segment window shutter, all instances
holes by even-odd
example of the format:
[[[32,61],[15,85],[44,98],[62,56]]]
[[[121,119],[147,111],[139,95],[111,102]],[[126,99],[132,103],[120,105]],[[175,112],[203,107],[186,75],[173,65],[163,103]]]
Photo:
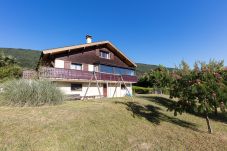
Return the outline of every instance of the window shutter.
[[[99,53],[99,49],[96,49],[96,56],[97,56],[101,55]]]
[[[83,69],[84,71],[88,71],[88,64],[83,64]]]
[[[114,60],[114,54],[112,53],[110,53],[110,59],[113,60]]]
[[[70,69],[71,62],[69,61],[64,61],[64,68],[66,69]]]

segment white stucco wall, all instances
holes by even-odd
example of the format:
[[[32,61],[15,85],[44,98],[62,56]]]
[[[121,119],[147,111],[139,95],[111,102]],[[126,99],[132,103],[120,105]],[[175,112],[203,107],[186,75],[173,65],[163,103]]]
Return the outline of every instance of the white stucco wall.
[[[88,87],[88,83],[82,83],[82,91],[72,91],[71,88],[71,83],[67,82],[56,82],[57,86],[58,87],[66,94],[80,94],[80,96],[84,96],[87,88]],[[92,96],[99,95],[99,93],[98,88],[97,88],[95,83],[92,83],[89,88],[87,94],[87,96]],[[100,83],[99,86],[100,84],[100,90],[102,96],[103,94],[103,87]]]
[[[62,92],[69,95],[72,94],[79,94],[80,96],[84,96],[88,86],[88,83],[82,83],[82,91],[71,91],[71,83],[69,82],[55,82],[60,89],[60,90],[64,91]],[[96,83],[92,83],[89,89],[88,88],[87,96],[98,96],[99,94],[98,87],[97,89]],[[116,84],[108,83],[107,86],[107,97],[112,98],[115,90]],[[119,83],[116,89],[116,92],[114,97],[123,97],[127,94],[127,90],[126,89],[122,90],[120,85]],[[131,95],[132,93],[132,88],[131,84],[126,84],[128,89],[130,93]],[[103,95],[103,83],[99,83],[101,95]]]
[[[64,68],[64,60],[55,59],[54,67],[57,68]]]
[[[88,71],[92,71],[90,72],[94,71],[94,65],[88,64]]]
[[[127,89],[125,89],[121,89],[121,87],[119,83],[116,87],[116,84],[111,84],[113,83],[109,84],[108,85],[108,97],[113,97],[113,94],[115,98],[116,97],[124,97],[127,93],[128,95],[128,92],[129,90],[129,93],[132,94],[132,88],[131,84],[127,84],[126,83]],[[116,90],[115,95],[114,95],[115,88]],[[127,92],[127,90],[128,89],[128,90]]]

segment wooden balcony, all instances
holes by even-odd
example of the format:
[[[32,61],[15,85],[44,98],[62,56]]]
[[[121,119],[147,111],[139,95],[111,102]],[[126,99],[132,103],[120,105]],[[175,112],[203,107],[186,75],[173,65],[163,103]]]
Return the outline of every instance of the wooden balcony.
[[[23,78],[26,79],[30,79],[36,77],[47,79],[56,80],[92,80],[90,79],[95,80],[95,77],[93,76],[93,72],[77,70],[70,69],[56,68],[55,68],[44,67],[40,68],[39,72],[31,71],[24,71],[23,74]],[[106,81],[119,81],[121,80],[121,76],[120,75],[104,73],[96,72],[95,73],[97,80]],[[122,77],[125,82],[129,82],[136,83],[137,81],[137,77],[135,76],[126,75],[122,75]]]

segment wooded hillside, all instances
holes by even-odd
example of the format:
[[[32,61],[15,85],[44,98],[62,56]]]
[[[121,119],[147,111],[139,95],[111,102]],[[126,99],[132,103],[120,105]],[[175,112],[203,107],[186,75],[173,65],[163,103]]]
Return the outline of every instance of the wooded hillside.
[[[4,51],[5,55],[10,55],[16,58],[19,63],[20,66],[24,68],[34,69],[36,66],[40,56],[41,52],[42,51],[28,49],[24,49],[10,48],[0,48],[0,52]],[[136,74],[139,76],[143,75],[146,72],[152,69],[154,69],[158,67],[158,65],[153,65],[140,63],[136,63],[137,65]]]
[[[33,70],[36,66],[40,56],[41,52],[41,51],[26,49],[7,48],[0,48],[0,52],[4,52],[5,55],[10,55],[16,58],[16,59],[19,63],[20,66],[24,68],[29,68],[29,69],[33,68]]]

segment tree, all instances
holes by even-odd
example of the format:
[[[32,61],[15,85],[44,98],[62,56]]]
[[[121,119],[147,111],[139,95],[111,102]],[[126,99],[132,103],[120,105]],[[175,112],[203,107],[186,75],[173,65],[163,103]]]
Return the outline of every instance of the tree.
[[[171,78],[170,77],[170,73],[168,69],[163,66],[160,65],[159,67],[144,74],[139,80],[137,84],[137,85],[145,87],[152,87],[160,89],[164,88],[168,88],[170,83]]]
[[[170,75],[169,69],[168,71],[164,66],[162,66],[160,65],[159,67],[154,70],[151,78],[149,79],[153,79],[153,86],[156,88],[162,89],[163,88],[168,88],[171,80]]]
[[[170,98],[178,98],[178,100],[173,106],[169,108],[170,111],[174,110],[174,115],[177,115],[177,112],[181,114],[186,111],[187,112],[192,111],[201,113],[205,115],[206,120],[209,134],[213,132],[210,123],[209,114],[217,111],[217,107],[220,107],[221,104],[227,105],[225,92],[226,90],[226,84],[224,83],[223,72],[223,61],[217,62],[213,60],[206,64],[202,62],[196,63],[195,62],[194,69],[190,70],[187,66],[189,66],[184,62],[182,65],[182,69],[178,70],[172,75],[173,81],[170,88]]]
[[[17,64],[17,62],[15,58],[11,56],[5,56],[4,52],[0,53],[0,82],[6,81],[6,80],[14,78],[18,78],[22,75],[22,71],[20,67]]]
[[[17,65],[10,65],[8,66],[0,67],[0,83],[8,80],[11,79],[17,78],[21,77],[22,73],[22,71],[21,67],[20,67]]]
[[[150,75],[152,71],[151,71],[147,73],[146,73],[142,76],[140,77],[136,85],[138,86],[145,87],[153,87],[153,84],[151,83],[150,82],[149,76],[150,77],[149,73]]]
[[[15,58],[9,55],[10,56],[6,56],[2,51],[0,54],[0,67],[9,66],[10,65],[17,64],[17,62]]]
[[[224,68],[222,72],[223,81],[226,86],[227,84],[227,68]]]

